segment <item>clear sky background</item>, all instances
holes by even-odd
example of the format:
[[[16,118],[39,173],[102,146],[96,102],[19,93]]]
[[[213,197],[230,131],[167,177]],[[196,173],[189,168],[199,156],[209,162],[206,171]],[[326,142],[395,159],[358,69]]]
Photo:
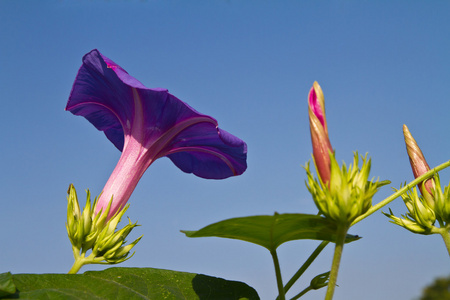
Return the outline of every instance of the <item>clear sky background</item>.
[[[301,166],[312,158],[306,95],[316,79],[322,86],[325,96],[330,139],[339,160],[351,161],[353,151],[368,152],[372,159],[372,176],[391,180],[392,184],[379,192],[372,201],[379,202],[402,183],[413,179],[402,135],[402,125],[407,123],[432,167],[450,159],[450,20],[450,3],[446,1],[152,1],[66,1],[28,1],[0,0],[0,7],[0,150],[0,238],[0,272],[27,273],[66,273],[72,265],[73,258],[65,227],[66,215],[66,192],[70,183],[74,184],[83,203],[86,188],[98,196],[121,153],[85,119],[63,111],[83,55],[96,47],[149,88],[163,87],[199,111],[217,118],[220,126],[248,143],[248,170],[241,176],[219,181],[202,179],[180,171],[166,157],[156,161],[142,178],[130,200],[131,206],[126,215],[142,224],[131,233],[130,241],[144,233],[133,258],[120,266],[151,267],[201,273],[245,282],[257,290],[262,299],[274,299],[277,293],[271,258],[267,249],[245,242],[214,238],[188,239],[179,230],[195,230],[219,220],[242,216],[279,213],[317,213],[316,208],[304,184],[306,176]],[[345,246],[335,299],[412,299],[419,296],[422,288],[437,277],[449,275],[450,261],[440,236],[419,236],[392,224],[379,212],[350,229],[364,239]],[[284,279],[288,279],[318,245],[319,241],[294,241],[280,246],[279,253]],[[307,272],[295,292],[302,290],[313,276],[330,270],[333,248],[330,244]],[[407,212],[403,202],[399,198],[389,205],[397,215]],[[321,299],[325,289],[310,294],[303,299]],[[443,184],[450,180],[449,170],[441,174]],[[104,266],[88,266],[81,270],[102,270]]]

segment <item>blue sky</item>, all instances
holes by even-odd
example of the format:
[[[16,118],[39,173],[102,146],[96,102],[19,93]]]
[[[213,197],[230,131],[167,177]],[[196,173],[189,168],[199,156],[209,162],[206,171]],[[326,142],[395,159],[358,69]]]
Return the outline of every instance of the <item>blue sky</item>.
[[[291,212],[316,213],[316,208],[304,184],[306,176],[302,167],[311,157],[306,95],[316,79],[324,90],[331,143],[339,160],[351,161],[353,151],[368,152],[372,159],[372,176],[391,180],[393,184],[382,189],[372,201],[379,202],[402,183],[413,179],[403,141],[402,125],[406,124],[424,152],[430,166],[435,166],[450,159],[449,119],[450,101],[450,3],[446,1],[315,1],[101,1],[24,1],[2,0],[0,4],[0,109],[1,115],[0,234],[2,238],[0,272],[27,273],[66,273],[74,261],[65,228],[67,187],[73,182],[81,199],[86,188],[99,195],[121,153],[86,120],[63,111],[83,55],[96,47],[149,88],[163,87],[199,111],[217,118],[220,127],[245,140],[248,145],[248,171],[241,176],[220,181],[206,180],[181,172],[166,157],[156,161],[146,172],[130,200],[131,206],[126,215],[143,226],[135,228],[132,238],[144,234],[136,249],[136,255],[121,266],[152,267],[201,273],[245,282],[255,288],[263,299],[275,299],[276,289],[271,258],[266,250],[253,244],[216,238],[188,239],[179,230],[194,230],[223,219],[242,216]],[[440,236],[418,236],[392,224],[379,212],[349,230],[364,238],[345,247],[335,299],[410,299],[419,296],[421,289],[436,277],[448,275],[449,259]],[[315,241],[294,241],[281,246],[279,252],[284,279],[288,279],[319,243]],[[329,246],[314,264],[296,290],[301,290],[313,276],[330,269],[333,248]],[[398,215],[406,211],[404,204],[398,199],[388,206]],[[303,299],[321,299],[325,290],[311,293]],[[440,177],[446,184],[450,178],[447,170]],[[100,270],[102,266],[88,266],[81,270]]]

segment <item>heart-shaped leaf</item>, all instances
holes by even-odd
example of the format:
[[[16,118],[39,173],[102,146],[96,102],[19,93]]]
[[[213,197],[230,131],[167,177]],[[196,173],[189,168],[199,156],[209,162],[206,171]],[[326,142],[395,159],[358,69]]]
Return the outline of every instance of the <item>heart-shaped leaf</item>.
[[[181,231],[189,237],[218,237],[236,239],[245,241],[257,244],[266,248],[270,251],[274,251],[277,247],[286,242],[294,240],[305,239],[321,240],[334,242],[336,238],[336,227],[334,223],[319,215],[301,214],[280,214],[276,213],[272,216],[266,215],[235,218],[224,220],[207,226],[197,231]],[[351,235],[347,235],[346,243],[359,239],[360,237]]]
[[[13,275],[12,279],[17,289],[16,294],[0,297],[2,299],[113,299],[215,299],[259,299],[257,292],[246,284],[241,282],[233,281],[197,274],[159,269],[145,268],[110,268],[103,271],[89,271],[82,274],[71,275],[65,274],[21,274]]]

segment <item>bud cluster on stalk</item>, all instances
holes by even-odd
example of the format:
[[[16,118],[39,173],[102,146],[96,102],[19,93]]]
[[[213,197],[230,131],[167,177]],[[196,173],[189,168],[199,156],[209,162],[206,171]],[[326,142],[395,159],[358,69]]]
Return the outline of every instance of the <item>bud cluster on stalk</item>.
[[[448,185],[442,191],[439,175],[435,174],[432,178],[425,180],[417,185],[421,194],[420,196],[416,188],[410,189],[401,196],[409,212],[401,216],[404,218],[395,217],[390,209],[390,214],[383,213],[392,220],[391,222],[403,227],[411,232],[425,235],[430,234],[437,233],[439,228],[435,227],[436,220],[441,227],[446,227],[450,229],[450,190]],[[426,173],[430,170],[425,158],[416,141],[412,136],[407,126],[403,125],[403,130],[407,153],[409,158],[414,177],[417,178]]]
[[[395,216],[390,209],[390,214],[383,213],[392,220],[391,222],[400,226],[414,233],[427,235],[430,234],[437,233],[436,221],[439,223],[440,227],[450,227],[450,185],[445,187],[442,191],[439,175],[435,174],[433,178],[433,184],[434,186],[431,193],[428,193],[424,187],[422,187],[423,194],[427,194],[428,196],[420,195],[416,187],[409,190],[401,196],[408,210],[408,212],[400,218]]]
[[[310,91],[308,99],[308,107],[310,128],[313,151],[313,159],[318,179],[315,179],[310,171],[309,162],[305,167],[308,178],[306,184],[320,213],[339,224],[348,226],[359,216],[365,213],[372,205],[372,197],[382,185],[387,184],[387,182],[369,181],[369,176],[371,161],[367,156],[361,158],[364,160],[360,169],[359,164],[359,158],[358,153],[355,153],[353,163],[348,167],[344,164],[340,167],[335,157],[334,151],[331,145],[329,138],[325,112],[325,102],[322,90],[318,83],[314,82],[313,86]]]
[[[68,191],[68,198],[67,221],[66,226],[69,238],[71,242],[75,258],[85,255],[87,251],[91,250],[90,259],[89,263],[101,263],[116,264],[129,259],[132,255],[128,257],[131,249],[135,246],[142,236],[126,246],[126,238],[133,228],[139,225],[130,221],[123,229],[116,230],[117,226],[128,207],[126,206],[109,219],[107,218],[111,203],[108,207],[105,212],[95,213],[97,197],[92,204],[89,190],[87,190],[87,196],[85,208],[81,213],[80,209],[77,194],[73,185],[71,184]]]

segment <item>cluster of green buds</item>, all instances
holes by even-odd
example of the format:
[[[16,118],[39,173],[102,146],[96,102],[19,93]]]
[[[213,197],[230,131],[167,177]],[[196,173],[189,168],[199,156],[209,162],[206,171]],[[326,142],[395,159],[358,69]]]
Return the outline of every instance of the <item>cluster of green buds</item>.
[[[433,233],[434,224],[436,220],[436,216],[433,209],[431,209],[422,196],[419,196],[416,186],[401,196],[409,212],[401,217],[404,218],[395,217],[390,209],[390,214],[382,212],[393,221],[390,222],[398,225],[403,227],[408,230],[414,233],[423,234],[429,234]]]
[[[407,214],[401,216],[404,218],[395,217],[390,209],[390,214],[384,214],[392,220],[391,222],[403,227],[411,232],[425,235],[436,233],[441,233],[442,230],[435,226],[436,220],[439,224],[439,227],[447,231],[450,229],[450,190],[448,185],[442,191],[439,175],[435,174],[432,178],[424,181],[418,184],[421,196],[415,187],[409,190],[401,196],[408,210]],[[407,151],[415,179],[416,178],[428,172],[430,169],[421,150],[412,136],[406,125],[404,125],[403,130]]]
[[[69,273],[77,273],[82,266],[88,264],[115,264],[120,263],[130,258],[129,254],[132,248],[138,243],[142,236],[126,246],[126,238],[133,228],[139,225],[130,221],[124,228],[117,230],[117,226],[128,207],[128,205],[108,219],[108,215],[111,203],[104,212],[95,213],[97,198],[91,203],[91,199],[89,190],[87,190],[87,195],[86,204],[84,209],[81,213],[76,191],[72,183],[68,190],[68,198],[67,221],[66,226],[69,238],[71,242],[75,261]],[[90,250],[90,254],[86,253]]]
[[[371,160],[367,158],[367,153],[362,159],[362,166],[359,168],[359,156],[356,151],[353,162],[348,168],[344,162],[341,168],[336,160],[335,155],[330,152],[330,160],[331,164],[330,179],[328,183],[324,182],[319,175],[317,180],[310,171],[309,162],[305,167],[308,178],[306,184],[320,213],[337,223],[348,227],[357,217],[365,213],[372,205],[372,199],[374,195],[382,185],[387,182],[369,181],[369,176],[371,164]]]
[[[305,167],[307,174],[307,187],[312,195],[313,199],[321,214],[341,225],[348,226],[359,216],[365,213],[372,206],[372,197],[382,185],[388,182],[368,181],[371,163],[367,156],[363,157],[363,163],[361,168],[359,168],[359,156],[355,152],[353,163],[348,168],[344,163],[341,169],[335,157],[329,138],[325,112],[325,102],[322,90],[318,83],[314,82],[313,86],[310,91],[308,99],[310,128],[313,151],[313,158],[318,177],[316,180],[310,171],[309,162]]]

